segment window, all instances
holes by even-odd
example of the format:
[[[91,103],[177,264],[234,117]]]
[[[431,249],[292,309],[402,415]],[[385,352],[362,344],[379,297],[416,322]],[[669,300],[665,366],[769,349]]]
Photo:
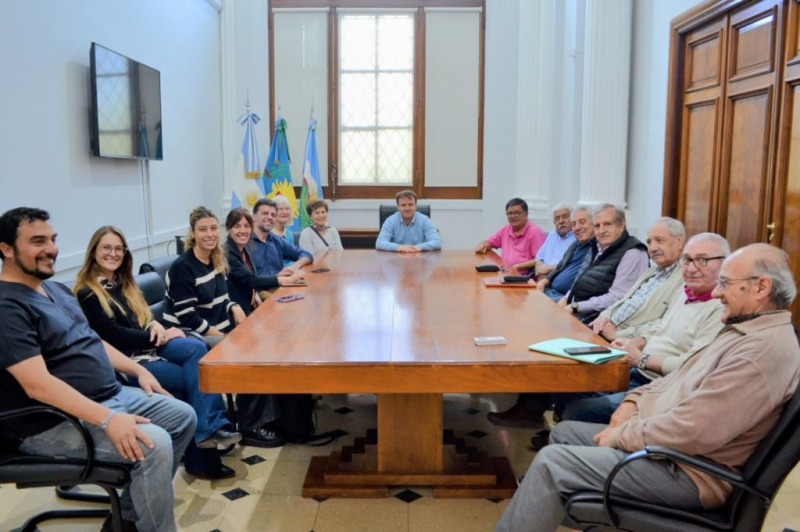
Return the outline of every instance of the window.
[[[397,191],[411,188],[422,198],[480,198],[482,178],[483,0],[375,0],[373,8],[362,0],[356,2],[323,0],[272,0],[270,6],[270,86],[273,120],[278,112],[289,124],[289,145],[295,153],[304,146],[309,111],[313,103],[315,117],[319,122],[317,140],[326,198],[392,198]],[[303,160],[292,159],[292,175],[299,183]]]

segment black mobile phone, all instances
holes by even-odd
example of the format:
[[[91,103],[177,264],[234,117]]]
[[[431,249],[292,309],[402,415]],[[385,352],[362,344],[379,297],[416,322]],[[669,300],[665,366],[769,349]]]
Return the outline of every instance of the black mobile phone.
[[[319,268],[311,270],[311,273],[325,273],[331,271],[327,268]]]
[[[527,283],[531,277],[525,275],[507,275],[503,277],[503,283]]]
[[[484,264],[480,265],[476,265],[475,267],[478,272],[496,272],[500,270],[499,266],[495,264]]]
[[[281,296],[274,299],[275,302],[282,303],[291,302],[300,300],[304,299],[304,295],[295,295],[297,294],[293,295]]]
[[[605,353],[609,353],[612,351],[610,349],[602,346],[590,346],[588,347],[579,347],[565,348],[564,352],[571,355],[601,354]]]

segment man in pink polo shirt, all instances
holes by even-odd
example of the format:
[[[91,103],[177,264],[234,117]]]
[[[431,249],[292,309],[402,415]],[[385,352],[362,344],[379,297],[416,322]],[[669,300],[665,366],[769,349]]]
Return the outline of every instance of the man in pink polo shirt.
[[[541,229],[528,220],[528,204],[520,198],[512,198],[506,205],[506,213],[509,223],[487,240],[480,243],[476,248],[476,253],[484,253],[496,248],[501,248],[502,256],[507,265],[516,270],[521,274],[526,274],[534,268],[536,254],[547,238]]]

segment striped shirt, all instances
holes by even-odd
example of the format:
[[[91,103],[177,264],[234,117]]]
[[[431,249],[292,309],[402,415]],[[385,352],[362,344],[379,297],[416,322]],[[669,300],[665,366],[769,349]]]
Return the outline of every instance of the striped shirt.
[[[229,310],[233,304],[229,298],[226,275],[222,272],[215,272],[212,264],[205,264],[195,257],[193,250],[189,250],[174,261],[170,268],[166,278],[168,309],[164,314],[163,319],[173,325],[192,330],[204,336],[211,327],[222,333],[227,333],[234,327],[229,317]]]

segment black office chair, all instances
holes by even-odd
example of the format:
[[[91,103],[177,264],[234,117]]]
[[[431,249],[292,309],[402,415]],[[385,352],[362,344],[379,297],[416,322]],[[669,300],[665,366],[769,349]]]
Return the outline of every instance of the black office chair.
[[[739,474],[708,459],[688,455],[663,447],[650,446],[621,460],[608,477],[603,492],[577,492],[566,501],[567,518],[564,526],[589,530],[670,531],[734,531],[748,532],[761,529],[771,504],[781,485],[800,459],[800,389],[798,389],[786,407],[776,426],[759,445]],[[734,488],[725,506],[717,509],[694,512],[622,498],[609,493],[617,473],[628,464],[638,459],[660,459],[664,458],[688,465],[696,469],[729,482]]]
[[[139,274],[150,272],[157,272],[162,279],[166,279],[167,272],[174,261],[179,255],[168,255],[170,256],[161,257],[142,264],[139,270]]]
[[[398,208],[396,204],[383,204],[379,206],[379,229],[382,227],[386,219],[393,214],[397,212]],[[417,204],[417,212],[424,214],[430,218],[431,214],[430,205],[428,204],[423,205]]]
[[[63,412],[51,407],[43,406],[34,406],[0,413],[0,426],[8,424],[13,419],[16,423],[33,416],[50,415],[72,423],[81,434],[86,446],[86,454],[84,458],[74,459],[28,455],[22,453],[18,450],[19,442],[5,439],[0,440],[0,484],[16,484],[18,489],[44,487],[59,487],[58,495],[66,494],[65,498],[110,503],[110,509],[84,509],[54,510],[41,513],[30,518],[20,530],[24,532],[38,531],[37,524],[50,519],[105,518],[111,514],[115,532],[122,532],[122,520],[119,497],[117,490],[125,488],[130,484],[130,466],[120,463],[102,462],[94,459],[94,446],[90,433],[77,421]],[[72,487],[90,484],[97,485],[106,492],[107,496],[89,495],[68,495]]]
[[[154,319],[166,327],[171,327],[175,325],[163,320],[163,315],[168,309],[168,303],[166,299],[166,285],[164,280],[154,271],[149,271],[135,275],[134,280],[143,293],[145,300],[150,308]],[[237,415],[232,394],[226,394],[226,399],[229,418],[234,425],[237,426]],[[205,342],[203,336],[193,331],[187,329],[183,329],[186,335],[193,337],[201,341]],[[223,452],[228,452],[235,447],[231,446]]]

